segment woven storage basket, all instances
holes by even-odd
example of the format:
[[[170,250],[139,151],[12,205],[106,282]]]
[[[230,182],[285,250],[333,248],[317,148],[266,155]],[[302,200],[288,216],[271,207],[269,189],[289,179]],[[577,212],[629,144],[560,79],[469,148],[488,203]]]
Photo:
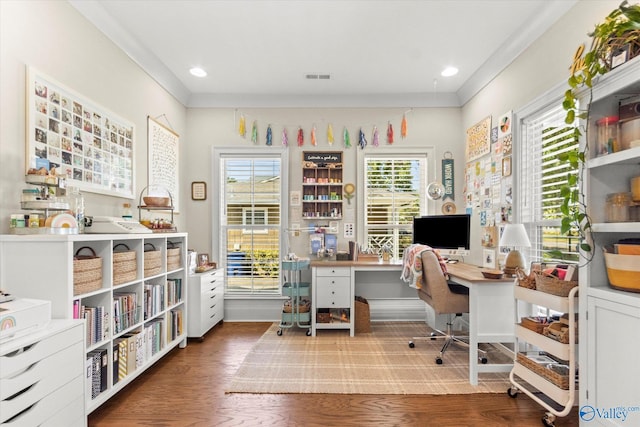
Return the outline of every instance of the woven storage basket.
[[[150,243],[144,243],[145,250],[143,255],[144,259],[144,277],[149,277],[158,274],[162,271],[162,266],[161,251],[156,249],[154,245]],[[147,250],[147,246],[151,247],[151,249]]]
[[[578,285],[578,281],[566,281],[542,272],[535,272],[536,290],[558,296],[564,297],[568,296],[571,290]]]
[[[549,323],[543,323],[536,321],[536,318],[523,317],[521,320],[520,326],[533,331],[537,333],[542,334],[545,328],[549,326]]]
[[[298,307],[298,313],[306,313],[310,311],[311,303],[309,300],[305,299],[301,299],[299,302]],[[283,305],[283,312],[286,313],[291,313],[292,311],[292,307],[291,300],[287,300]]]
[[[569,381],[570,379],[568,366],[557,363],[551,364],[543,364],[537,363],[521,353],[517,353],[517,359],[518,363],[537,374],[558,387],[564,390],[569,390]]]
[[[113,285],[117,285],[135,280],[137,276],[137,263],[136,252],[131,250],[126,244],[121,243],[114,246],[113,251]],[[120,247],[121,247],[127,250],[115,250]]]
[[[174,270],[180,268],[181,262],[181,248],[176,244],[167,240],[167,271]]]
[[[370,309],[368,301],[364,298],[356,295],[354,305],[355,303],[355,333],[367,333],[371,332],[370,313]]]
[[[86,246],[78,249],[75,254],[73,262],[73,279],[74,295],[82,294],[94,291],[100,289],[102,286],[102,258],[98,257],[95,252],[91,247]],[[91,255],[80,255],[80,252],[86,249],[91,252]]]
[[[532,271],[528,276],[525,271],[518,266],[515,273],[518,281],[518,286],[534,290],[536,289],[535,273]]]

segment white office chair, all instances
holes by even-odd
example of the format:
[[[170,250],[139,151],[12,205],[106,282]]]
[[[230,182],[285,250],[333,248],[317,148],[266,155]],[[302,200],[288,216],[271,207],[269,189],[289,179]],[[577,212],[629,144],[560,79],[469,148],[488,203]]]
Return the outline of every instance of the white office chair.
[[[421,256],[422,260],[423,281],[421,289],[417,290],[419,298],[424,301],[433,308],[436,314],[448,314],[446,331],[437,330],[426,337],[414,337],[409,343],[410,349],[415,347],[414,340],[430,340],[443,339],[444,343],[436,359],[437,364],[443,364],[442,357],[451,344],[457,344],[469,349],[469,344],[464,340],[469,338],[453,335],[453,321],[469,311],[469,300],[468,289],[462,286],[458,288],[450,286],[442,272],[437,256],[431,251],[424,251]],[[478,350],[480,360],[483,364],[487,363],[486,351]]]

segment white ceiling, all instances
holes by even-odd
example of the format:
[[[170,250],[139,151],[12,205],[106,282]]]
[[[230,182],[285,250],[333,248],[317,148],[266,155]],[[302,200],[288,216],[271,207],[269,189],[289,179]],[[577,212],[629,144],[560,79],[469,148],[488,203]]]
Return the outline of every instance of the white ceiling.
[[[389,107],[462,106],[578,0],[175,0],[68,0],[74,7],[113,41],[184,105],[196,107],[263,107],[384,106]],[[447,78],[439,76],[442,69],[450,64],[460,69],[459,75]],[[203,67],[209,75],[202,79],[190,75],[189,69],[194,66]],[[330,80],[307,80],[305,75],[311,73],[331,74]]]

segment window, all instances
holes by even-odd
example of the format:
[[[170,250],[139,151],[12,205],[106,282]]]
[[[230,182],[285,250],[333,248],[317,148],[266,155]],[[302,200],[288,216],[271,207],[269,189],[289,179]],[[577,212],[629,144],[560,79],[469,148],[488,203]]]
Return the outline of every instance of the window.
[[[414,217],[426,214],[427,154],[392,155],[365,155],[363,167],[364,171],[364,240],[369,248],[379,252],[384,246],[390,248],[392,257],[396,259],[401,259],[403,255],[403,250],[412,243],[412,226]]]
[[[280,294],[280,270],[281,236],[283,213],[287,211],[282,195],[286,193],[286,176],[283,177],[283,157],[287,156],[281,152],[260,154],[239,151],[218,152],[214,150],[214,163],[219,173],[216,177],[219,181],[220,197],[213,207],[219,214],[214,216],[213,240],[219,246],[213,251],[218,253],[217,259],[225,260],[225,289],[227,294],[261,295],[270,294]]]
[[[566,235],[560,235],[560,220],[562,216],[560,209],[562,198],[559,190],[566,182],[568,173],[577,174],[557,159],[559,154],[578,150],[578,141],[574,125],[568,125],[564,122],[565,112],[559,101],[523,117],[521,124],[521,146],[519,174],[519,200],[520,221],[527,227],[532,246],[530,256],[530,260],[559,261],[550,258],[548,252],[552,250],[562,252],[564,261],[578,261],[578,253],[579,239],[577,233]]]

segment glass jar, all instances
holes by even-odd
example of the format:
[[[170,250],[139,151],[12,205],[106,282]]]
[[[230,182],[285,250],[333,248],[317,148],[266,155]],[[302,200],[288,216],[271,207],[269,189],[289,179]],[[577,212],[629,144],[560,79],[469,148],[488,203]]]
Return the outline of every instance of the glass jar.
[[[125,219],[132,219],[133,217],[133,215],[131,205],[130,203],[125,203],[123,204],[122,213],[122,218]]]
[[[630,220],[631,193],[627,192],[621,193],[614,193],[607,195],[606,206],[606,218],[605,222],[626,222]]]
[[[607,154],[616,152],[620,150],[618,139],[618,128],[619,116],[607,116],[596,121],[598,140],[597,138],[598,154]]]

